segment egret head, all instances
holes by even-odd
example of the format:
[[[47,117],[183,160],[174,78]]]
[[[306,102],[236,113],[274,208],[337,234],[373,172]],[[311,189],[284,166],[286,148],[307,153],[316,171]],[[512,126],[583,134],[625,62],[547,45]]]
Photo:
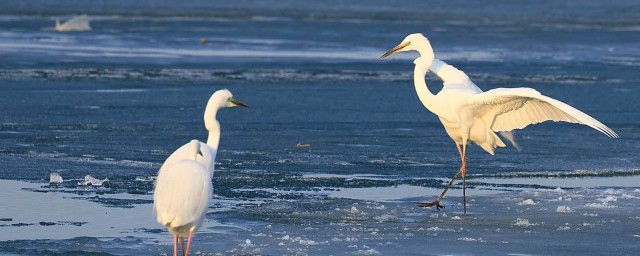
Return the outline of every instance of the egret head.
[[[434,57],[433,50],[427,38],[420,33],[415,33],[409,35],[399,44],[384,54],[380,57],[381,59],[391,55],[395,53],[409,51],[414,50],[420,53],[421,57],[433,59]]]
[[[230,91],[223,89],[215,92],[210,98],[205,109],[204,118],[205,127],[210,131],[215,131],[219,132],[219,125],[216,119],[217,112],[220,108],[241,106],[239,107],[248,107],[247,105],[238,101],[234,99]]]
[[[227,107],[237,107],[235,106],[243,107],[247,107],[249,106],[245,104],[234,99],[233,96],[230,91],[226,89],[222,89],[215,92],[212,96],[210,100],[210,103],[214,102],[218,103],[220,108]]]

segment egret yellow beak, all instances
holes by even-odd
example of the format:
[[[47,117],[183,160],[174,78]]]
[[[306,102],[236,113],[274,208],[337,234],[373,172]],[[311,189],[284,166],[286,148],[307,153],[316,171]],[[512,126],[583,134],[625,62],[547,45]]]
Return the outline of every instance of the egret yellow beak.
[[[399,51],[405,47],[410,45],[410,42],[404,42],[406,43],[402,43],[396,46],[390,50],[388,51],[379,58],[382,59],[391,55]]]

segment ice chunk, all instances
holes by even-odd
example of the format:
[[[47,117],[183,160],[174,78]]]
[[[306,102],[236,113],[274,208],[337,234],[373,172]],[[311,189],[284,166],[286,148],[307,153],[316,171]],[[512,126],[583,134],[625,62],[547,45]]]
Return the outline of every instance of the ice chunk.
[[[607,204],[608,203],[589,203],[585,205],[585,207],[593,209],[608,209],[615,208],[615,206]]]
[[[382,214],[384,215],[377,216],[373,218],[375,220],[379,222],[385,222],[396,221],[400,219],[396,216],[388,214]]]
[[[595,199],[603,203],[615,202],[617,201],[617,197],[615,196],[609,195],[603,198],[602,198]]]
[[[59,173],[54,172],[50,174],[50,183],[53,184],[58,184],[63,183],[63,179],[60,175]]]
[[[308,239],[301,238],[299,237],[295,237],[297,238],[293,240],[297,242],[301,245],[308,245],[306,246],[313,245],[318,245],[319,243],[315,241]]]
[[[513,226],[526,227],[537,226],[538,224],[536,223],[532,223],[528,220],[527,219],[517,218],[514,223]]]
[[[566,206],[558,206],[556,210],[556,212],[561,213],[572,213],[573,211],[570,207]]]
[[[84,186],[89,185],[98,186],[102,186],[104,182],[110,181],[106,178],[103,180],[97,179],[93,177],[90,175],[86,175],[83,181],[79,182],[78,181],[78,185]]]
[[[466,237],[462,237],[457,239],[458,241],[473,242],[486,242],[481,238],[476,238],[478,239],[474,238]]]
[[[527,199],[523,201],[518,203],[518,205],[536,205],[536,203],[531,199]]]
[[[376,255],[380,254],[380,252],[372,248],[371,249],[363,250],[359,250],[354,253],[357,255]]]

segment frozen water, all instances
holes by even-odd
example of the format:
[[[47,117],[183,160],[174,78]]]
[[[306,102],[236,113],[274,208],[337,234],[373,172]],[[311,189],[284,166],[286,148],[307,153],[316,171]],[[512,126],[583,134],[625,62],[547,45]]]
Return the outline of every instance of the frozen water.
[[[560,192],[574,201],[557,200],[559,191],[553,190],[529,190],[473,196],[473,204],[469,204],[469,214],[461,215],[462,205],[459,197],[448,197],[445,201],[447,209],[440,211],[415,207],[412,198],[389,201],[377,201],[328,197],[319,192],[308,194],[295,200],[275,200],[241,206],[233,199],[215,199],[213,205],[219,206],[210,209],[205,226],[195,237],[194,248],[202,253],[215,252],[234,254],[285,254],[294,252],[298,254],[399,254],[418,254],[426,248],[415,244],[416,240],[438,243],[437,253],[462,253],[480,249],[487,252],[499,253],[505,250],[512,254],[533,254],[545,247],[548,251],[561,250],[571,254],[596,250],[606,243],[599,238],[603,234],[615,234],[620,238],[619,245],[635,240],[640,217],[636,210],[640,199],[618,197],[612,201],[612,195],[635,193],[633,188],[611,190],[584,188]],[[0,211],[0,228],[9,231],[0,239],[17,247],[27,246],[18,242],[10,242],[17,238],[70,239],[83,247],[92,244],[107,248],[123,246],[129,243],[127,237],[133,236],[137,238],[136,246],[120,249],[125,254],[150,254],[158,250],[169,251],[171,244],[170,235],[152,219],[149,195],[96,195],[100,199],[94,200],[94,193],[69,198],[61,188],[47,188],[46,184],[3,181],[1,196],[12,194],[16,198],[23,198],[33,203],[17,209]],[[138,200],[143,198],[148,201],[132,208],[116,207],[101,203],[110,200]],[[570,232],[580,233],[580,242],[589,243],[588,247],[566,248],[564,243],[573,243],[566,238]],[[602,201],[617,208],[614,212],[604,208],[592,208],[588,204]],[[98,241],[83,241],[72,237],[84,235],[104,237]],[[536,204],[516,205],[532,195],[536,195]],[[42,216],[34,205],[47,209],[59,209]],[[65,214],[69,208],[80,209],[72,216]],[[21,214],[25,209],[36,210],[30,215]],[[472,247],[460,247],[461,241]],[[618,252],[628,252],[623,246]],[[101,214],[107,217],[97,219]],[[58,230],[51,234],[50,229]]]
[[[640,103],[637,99],[640,63],[637,0],[597,1],[506,1],[497,5],[490,1],[315,1],[224,1],[114,0],[91,5],[71,0],[2,1],[0,13],[0,110],[0,142],[0,255],[167,255],[173,249],[169,233],[152,218],[153,180],[163,160],[178,146],[191,139],[207,140],[202,123],[203,104],[216,89],[227,88],[252,108],[220,111],[222,134],[214,182],[214,193],[203,228],[194,236],[193,255],[636,255],[639,250],[640,210]],[[418,208],[415,203],[434,200],[459,166],[457,153],[438,120],[420,105],[411,84],[414,53],[399,54],[381,62],[378,57],[401,40],[408,32],[424,32],[432,41],[437,56],[465,71],[484,90],[499,87],[530,87],[578,108],[614,129],[622,137],[613,141],[584,126],[549,122],[527,127],[517,133],[522,152],[507,146],[492,156],[469,144],[467,187],[468,214],[463,214],[461,184],[456,182],[443,201],[445,210]],[[43,29],[55,20],[91,12],[92,31],[61,33]],[[434,92],[442,83],[430,74],[426,80]],[[64,176],[64,183],[50,183],[52,170]]]

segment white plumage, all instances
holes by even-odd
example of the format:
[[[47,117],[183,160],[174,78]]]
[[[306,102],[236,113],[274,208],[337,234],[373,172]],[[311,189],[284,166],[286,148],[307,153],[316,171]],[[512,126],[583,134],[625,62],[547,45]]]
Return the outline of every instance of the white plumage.
[[[177,241],[179,237],[182,241],[182,248],[184,256],[188,255],[192,234],[202,226],[213,190],[212,180],[216,155],[220,137],[220,127],[216,117],[218,109],[225,107],[248,106],[233,99],[232,94],[227,90],[219,90],[212,95],[206,107],[204,116],[205,126],[210,133],[206,144],[197,140],[193,140],[174,151],[165,161],[158,172],[154,192],[154,211],[158,222],[167,228],[174,237],[174,255],[177,255]],[[184,244],[184,235],[188,235],[188,242],[185,251]]]
[[[54,28],[55,30],[60,32],[77,31],[90,31],[91,29],[89,22],[90,22],[90,18],[86,15],[79,15],[81,16],[76,16],[69,20],[61,24],[59,20],[60,19],[56,19],[56,23]]]
[[[212,193],[212,187],[210,174],[213,169],[209,170],[200,162],[196,159],[200,154],[200,142],[196,140],[192,140],[191,142],[184,145],[185,150],[175,151],[183,154],[184,158],[170,164],[159,172],[156,182],[156,187],[154,193],[154,207],[156,211],[157,221],[168,228],[171,234],[188,234],[189,231],[196,230],[202,225],[206,207],[209,203],[209,199]]]
[[[473,142],[492,155],[496,147],[506,147],[496,133],[500,133],[505,138],[517,147],[511,131],[517,129],[521,129],[529,125],[551,120],[582,124],[593,128],[612,138],[619,137],[614,131],[590,116],[562,102],[543,95],[531,88],[500,88],[482,92],[469,78],[465,73],[450,65],[436,58],[428,39],[420,33],[408,35],[401,43],[384,54],[381,59],[395,53],[414,50],[419,52],[420,57],[414,60],[414,84],[417,95],[424,106],[431,112],[438,116],[448,134],[456,144],[462,163],[460,170],[456,173],[437,200],[431,203],[418,203],[422,207],[437,206],[438,209],[443,208],[440,204],[441,199],[458,176],[462,175],[463,183],[464,211],[466,212],[465,180],[466,170],[466,143]],[[444,81],[442,90],[435,95],[430,92],[424,78],[430,70]]]

